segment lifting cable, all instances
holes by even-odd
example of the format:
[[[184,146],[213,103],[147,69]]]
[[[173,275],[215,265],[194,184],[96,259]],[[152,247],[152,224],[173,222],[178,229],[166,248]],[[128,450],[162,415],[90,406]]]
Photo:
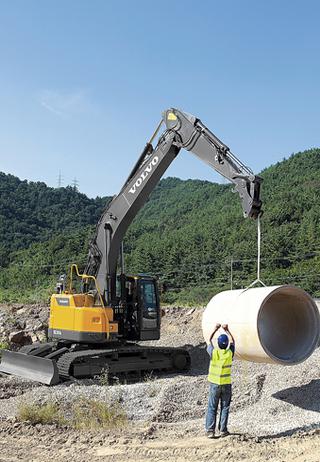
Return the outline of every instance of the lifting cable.
[[[260,215],[257,218],[257,278],[248,286],[243,290],[245,291],[259,283],[263,286],[266,286],[260,278],[260,271],[261,249],[261,230]],[[241,364],[240,373],[241,381],[240,381],[242,389],[247,391],[247,389],[249,382],[249,372],[248,361],[242,361]],[[241,360],[241,355],[240,358]]]
[[[246,290],[254,286],[259,282],[262,286],[266,286],[262,281],[260,278],[260,270],[261,250],[261,229],[260,216],[258,216],[257,221],[257,278],[244,290]]]

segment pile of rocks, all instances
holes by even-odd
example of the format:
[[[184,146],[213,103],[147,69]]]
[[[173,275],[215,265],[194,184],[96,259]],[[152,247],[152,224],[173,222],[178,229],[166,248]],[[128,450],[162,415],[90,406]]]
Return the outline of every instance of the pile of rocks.
[[[30,344],[34,342],[46,340],[46,334],[48,325],[49,309],[48,307],[39,305],[29,305],[14,304],[10,305],[0,305],[0,341],[3,346],[9,344],[11,349],[15,350],[24,345]]]

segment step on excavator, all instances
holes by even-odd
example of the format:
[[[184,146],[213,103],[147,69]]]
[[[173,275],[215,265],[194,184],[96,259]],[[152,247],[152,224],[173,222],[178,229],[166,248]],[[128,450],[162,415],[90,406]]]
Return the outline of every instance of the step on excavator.
[[[160,336],[161,315],[157,279],[148,275],[129,275],[124,273],[122,241],[129,225],[142,207],[164,173],[182,148],[191,152],[231,182],[240,197],[244,216],[256,219],[261,213],[260,186],[262,180],[232,154],[229,148],[223,143],[196,117],[171,107],[164,112],[156,129],[134,166],[119,194],[115,196],[103,212],[90,245],[87,263],[84,273],[80,274],[76,265],[72,265],[69,280],[64,276],[60,277],[55,294],[51,298],[48,343],[36,343],[22,347],[18,352],[3,350],[0,371],[9,374],[17,375],[49,385],[73,378],[91,378],[105,373],[109,377],[124,375],[128,378],[153,371],[178,372],[188,371],[190,364],[190,355],[185,348],[170,348],[141,345],[141,342],[158,340]],[[165,127],[154,148],[152,144],[163,124]],[[80,290],[75,292],[74,277],[80,278]]]

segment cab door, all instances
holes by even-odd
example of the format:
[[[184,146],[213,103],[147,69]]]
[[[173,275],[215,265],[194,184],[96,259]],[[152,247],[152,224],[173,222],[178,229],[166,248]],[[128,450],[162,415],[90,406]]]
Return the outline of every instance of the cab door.
[[[140,278],[138,284],[139,299],[140,313],[140,340],[156,340],[160,338],[160,306],[157,287],[156,281],[152,278],[148,279]]]

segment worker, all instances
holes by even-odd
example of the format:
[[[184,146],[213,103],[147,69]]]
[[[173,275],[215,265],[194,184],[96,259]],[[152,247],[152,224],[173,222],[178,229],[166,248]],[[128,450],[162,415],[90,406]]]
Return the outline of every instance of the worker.
[[[227,427],[232,392],[231,385],[231,370],[232,362],[235,350],[235,344],[233,336],[230,332],[227,324],[222,325],[216,324],[215,328],[210,337],[209,343],[207,350],[210,357],[210,362],[208,380],[210,384],[208,406],[205,425],[208,438],[215,438],[215,433],[217,412],[220,401],[220,416],[218,428],[221,438],[229,434]],[[214,347],[212,339],[221,326],[225,333],[220,335],[217,342],[218,347]]]

